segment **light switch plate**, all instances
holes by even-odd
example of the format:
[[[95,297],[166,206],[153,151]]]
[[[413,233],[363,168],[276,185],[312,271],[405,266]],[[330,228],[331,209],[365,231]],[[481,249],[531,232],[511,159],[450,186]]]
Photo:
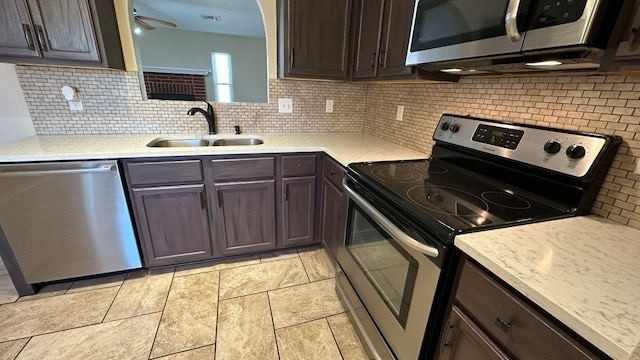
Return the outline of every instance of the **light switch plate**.
[[[278,100],[278,112],[281,113],[292,113],[293,111],[293,103],[292,99],[285,98],[281,98],[279,99]]]
[[[403,121],[404,106],[400,105],[398,105],[396,115],[396,120],[399,121]]]
[[[332,100],[326,100],[326,105],[325,112],[328,113],[333,113],[333,109],[334,101]]]
[[[635,168],[633,173],[636,174],[640,175],[640,158],[636,158]]]

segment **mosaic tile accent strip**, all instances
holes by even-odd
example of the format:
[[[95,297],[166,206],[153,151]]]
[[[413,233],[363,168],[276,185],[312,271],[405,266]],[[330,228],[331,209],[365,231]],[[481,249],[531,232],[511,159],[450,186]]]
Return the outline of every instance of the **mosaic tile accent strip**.
[[[592,212],[620,223],[640,229],[640,175],[633,174],[635,158],[640,157],[640,77],[592,75],[588,76],[547,75],[531,77],[488,77],[462,78],[459,83],[385,84],[368,85],[366,91],[367,105],[365,109],[365,132],[386,140],[429,154],[433,144],[432,133],[442,113],[449,113],[474,116],[521,123],[621,136],[624,140],[593,207]],[[397,105],[404,105],[404,118],[401,122],[395,120]]]

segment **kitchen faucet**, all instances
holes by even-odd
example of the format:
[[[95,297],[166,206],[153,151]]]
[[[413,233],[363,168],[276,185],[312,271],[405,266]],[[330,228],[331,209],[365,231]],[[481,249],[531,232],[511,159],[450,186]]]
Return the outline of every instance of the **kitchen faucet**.
[[[201,113],[206,119],[208,123],[209,130],[209,134],[216,134],[215,114],[212,106],[209,102],[205,101],[207,104],[207,109],[206,111],[198,107],[194,107],[188,110],[187,115],[193,115],[197,113]]]

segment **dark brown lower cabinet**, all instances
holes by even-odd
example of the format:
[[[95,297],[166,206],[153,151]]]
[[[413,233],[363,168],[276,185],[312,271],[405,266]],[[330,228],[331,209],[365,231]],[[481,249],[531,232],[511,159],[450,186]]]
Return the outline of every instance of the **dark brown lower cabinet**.
[[[464,257],[448,321],[449,326],[444,328],[440,341],[440,351],[437,357],[438,360],[463,359],[579,360],[603,359],[607,357],[585,341],[559,326],[555,320],[526,302],[520,294],[499,282],[488,272]]]
[[[157,266],[211,258],[212,252],[209,219],[207,208],[205,188],[203,184],[193,185],[164,186],[132,189],[133,199],[136,208],[135,215],[145,262],[145,266]]]
[[[315,242],[314,229],[315,218],[316,176],[306,176],[308,177],[290,178],[285,178],[282,183],[283,189],[283,245],[288,246],[303,245]]]
[[[231,255],[268,250],[276,248],[275,180],[264,180],[258,181],[223,183],[215,183],[215,193],[209,196],[213,210],[218,237],[215,243],[215,250],[216,256]]]
[[[343,195],[342,192],[342,183],[345,173],[345,168],[329,156],[325,156],[323,167],[323,182],[321,227],[321,241],[329,253],[335,260],[337,257],[337,249],[341,242],[344,241],[344,216],[342,206]]]
[[[438,360],[467,360],[471,359],[480,360],[508,360],[509,358],[503,351],[484,334],[480,328],[474,324],[472,320],[461,310],[453,305],[450,316],[447,331],[441,353]]]
[[[322,231],[321,240],[324,246],[333,257],[335,260],[337,257],[337,250],[343,235],[341,223],[342,223],[342,191],[332,183],[329,179],[325,178],[323,181],[323,201],[322,224]]]

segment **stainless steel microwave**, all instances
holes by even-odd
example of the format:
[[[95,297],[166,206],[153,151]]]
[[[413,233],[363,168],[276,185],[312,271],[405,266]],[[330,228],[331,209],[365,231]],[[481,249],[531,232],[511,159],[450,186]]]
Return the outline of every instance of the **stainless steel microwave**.
[[[604,49],[618,14],[622,1],[591,0],[416,0],[406,65],[425,64],[467,59],[498,58],[505,59],[530,55],[558,54],[588,50],[596,48]]]

